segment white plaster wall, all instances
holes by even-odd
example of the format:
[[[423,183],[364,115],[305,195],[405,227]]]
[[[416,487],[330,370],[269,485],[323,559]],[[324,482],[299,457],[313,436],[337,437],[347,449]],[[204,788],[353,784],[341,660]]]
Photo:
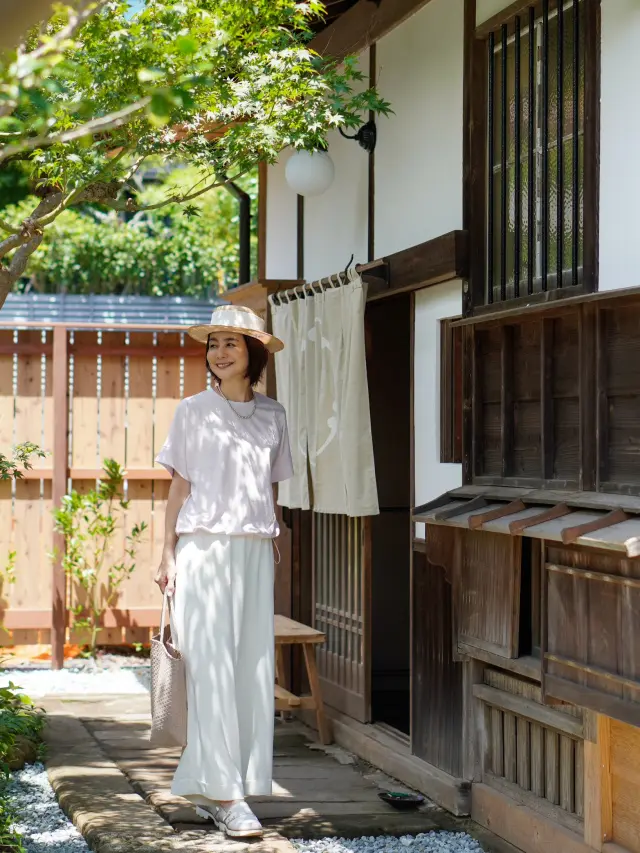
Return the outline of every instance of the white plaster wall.
[[[640,157],[638,143],[640,136],[640,111],[637,106],[640,75],[640,3],[636,0],[602,0],[601,9],[601,104],[599,262],[599,290],[607,290],[640,285],[640,216],[638,212],[640,201]]]
[[[320,196],[305,198],[304,211],[304,264],[305,278],[309,281],[314,281],[344,269],[353,253],[355,263],[367,262],[368,208],[368,179],[369,159],[367,153],[354,141],[345,139],[336,130],[328,135],[328,152],[334,162],[335,178],[330,188]],[[365,78],[357,87],[367,88],[369,76],[369,50],[359,55],[358,68]],[[355,132],[348,129],[350,136]]]
[[[414,366],[414,422],[415,506],[420,505],[436,498],[444,492],[462,484],[462,466],[458,464],[444,464],[440,462],[440,320],[461,315],[462,308],[462,282],[457,280],[417,291],[415,295]],[[424,536],[424,525],[417,525],[416,536]]]
[[[266,241],[266,277],[270,279],[297,279],[297,196],[289,187],[285,179],[285,165],[292,151],[283,152],[278,162],[267,169],[267,218]]]
[[[332,186],[320,196],[304,198],[304,266],[305,278],[309,281],[314,281],[344,269],[353,253],[355,263],[367,262],[368,206],[368,154],[355,142],[344,139],[338,132],[332,132],[328,138],[328,151],[335,165],[335,176]]]
[[[476,25],[478,26],[511,5],[512,0],[476,0]]]
[[[432,0],[426,6],[382,39],[377,46],[378,86],[382,95],[390,102],[395,114],[378,120],[378,142],[376,150],[375,223],[375,256],[379,257],[401,250],[462,227],[463,61],[463,0]]]

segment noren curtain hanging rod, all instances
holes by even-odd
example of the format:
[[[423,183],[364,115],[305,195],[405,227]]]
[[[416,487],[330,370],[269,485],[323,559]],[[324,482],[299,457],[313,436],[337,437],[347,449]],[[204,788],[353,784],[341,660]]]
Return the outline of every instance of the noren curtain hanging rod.
[[[274,293],[267,298],[272,305],[281,305],[294,299],[307,298],[318,294],[330,288],[334,289],[354,280],[360,276],[357,268],[349,267],[343,272],[336,273],[313,282],[302,284],[288,290]]]

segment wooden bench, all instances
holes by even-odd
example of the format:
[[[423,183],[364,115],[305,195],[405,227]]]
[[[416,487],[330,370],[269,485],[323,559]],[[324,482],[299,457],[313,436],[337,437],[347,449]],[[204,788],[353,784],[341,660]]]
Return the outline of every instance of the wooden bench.
[[[326,744],[331,743],[330,730],[323,703],[315,653],[316,645],[324,643],[326,639],[325,634],[286,617],[275,615],[276,670],[275,705],[277,711],[311,710],[316,712],[317,725],[321,743]],[[285,684],[284,646],[302,645],[311,695],[299,697],[288,691]]]

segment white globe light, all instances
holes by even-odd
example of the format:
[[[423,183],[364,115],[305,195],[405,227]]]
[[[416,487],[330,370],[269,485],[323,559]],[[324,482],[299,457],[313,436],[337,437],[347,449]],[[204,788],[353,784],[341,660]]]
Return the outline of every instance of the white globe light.
[[[332,184],[334,177],[334,165],[329,155],[323,151],[296,150],[287,162],[285,172],[287,182],[293,191],[302,196],[317,196],[325,192]]]

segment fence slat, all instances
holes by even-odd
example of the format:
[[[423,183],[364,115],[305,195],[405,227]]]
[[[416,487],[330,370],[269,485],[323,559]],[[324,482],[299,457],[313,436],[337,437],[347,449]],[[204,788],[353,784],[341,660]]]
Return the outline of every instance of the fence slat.
[[[14,515],[11,483],[0,484],[0,565],[5,565],[10,548],[17,550],[16,585],[3,591],[0,614],[10,624],[14,642],[48,641],[52,624],[53,665],[62,665],[67,621],[66,585],[59,561],[52,565],[50,552],[63,544],[53,533],[52,509],[66,494],[70,472],[77,476],[72,485],[83,493],[92,488],[105,457],[111,456],[132,471],[126,487],[130,501],[127,522],[145,521],[149,527],[138,553],[136,573],[123,586],[114,617],[109,616],[100,640],[107,642],[147,641],[159,606],[152,580],[164,540],[164,511],[169,485],[164,469],[154,477],[152,460],[164,441],[180,397],[197,393],[208,386],[203,347],[192,357],[192,344],[180,330],[131,327],[128,340],[123,326],[102,330],[102,341],[98,336],[99,325],[32,324],[14,337],[14,329],[0,328],[0,452],[8,453],[13,442],[30,440],[53,452],[24,481],[17,484]],[[124,538],[120,530],[112,556],[123,552]],[[0,643],[12,643],[12,636],[3,634]],[[140,628],[130,627],[137,617],[143,622]],[[14,389],[14,352],[17,384]],[[72,451],[69,469],[68,448]]]

